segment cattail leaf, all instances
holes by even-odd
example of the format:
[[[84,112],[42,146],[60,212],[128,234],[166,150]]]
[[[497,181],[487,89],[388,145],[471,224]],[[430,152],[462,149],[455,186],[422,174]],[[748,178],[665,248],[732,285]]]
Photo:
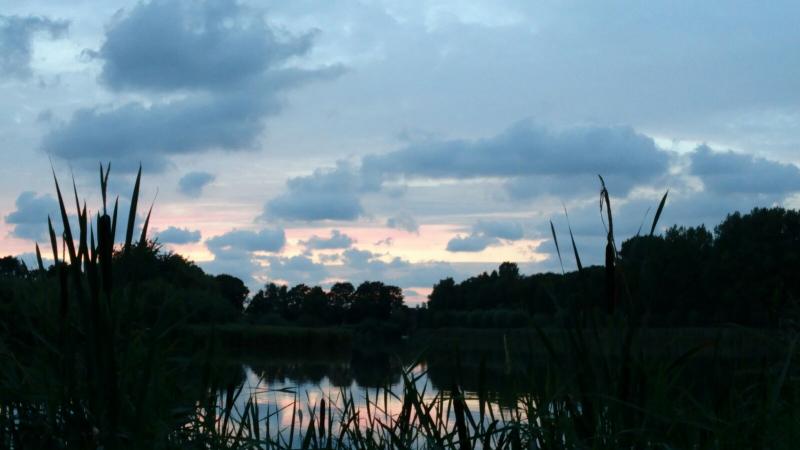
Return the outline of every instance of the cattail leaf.
[[[101,194],[102,198],[103,210],[104,214],[106,213],[107,199],[107,177],[104,171],[102,163],[100,163],[99,166],[100,174]]]
[[[605,206],[607,221],[607,248],[610,247],[615,258],[617,253],[614,237],[613,222],[613,216],[611,208],[610,196],[604,180],[602,176],[598,175],[601,182],[600,204],[601,212],[601,219],[603,216],[603,206]]]
[[[118,214],[119,196],[117,196],[115,201],[114,208],[112,213],[111,230],[110,235],[112,247],[116,236],[117,220]]]
[[[605,280],[606,302],[607,310],[609,314],[613,313],[616,302],[615,270],[615,253],[610,239],[607,243],[605,253]]]
[[[550,225],[551,231],[559,260],[561,266],[562,272],[563,274],[564,272],[563,262],[555,230],[552,221],[550,221]]]
[[[663,196],[656,211],[651,228],[650,232],[650,236],[653,236],[659,219],[664,207],[669,191],[667,190]]]
[[[87,233],[87,213],[86,204],[84,203],[83,209],[78,211],[79,237],[78,255],[77,256],[78,261],[81,261],[84,256],[88,256]]]
[[[58,251],[57,240],[50,216],[48,216],[48,226],[53,255],[54,263],[57,264],[59,260],[58,255]]]
[[[128,219],[124,249],[125,253],[129,252],[132,242],[135,223],[138,199],[139,195],[142,168],[140,164],[133,191]]]
[[[571,242],[578,271],[581,272],[583,267],[580,259],[578,250],[575,242],[574,237],[566,207],[564,205],[564,210],[570,236]]]
[[[35,243],[35,248],[38,267],[40,271],[44,272],[45,269],[44,266],[41,253],[40,248],[37,241],[37,243]]]
[[[77,261],[77,256],[75,250],[71,228],[60,188],[54,169],[53,170],[53,175],[58,198],[61,216],[64,228],[63,236],[65,245],[69,251],[70,262],[74,265]]]
[[[156,198],[154,197],[153,201],[151,204],[143,226],[141,235],[139,243],[140,246],[145,246],[147,241],[147,232],[152,212]],[[158,192],[157,190],[156,197],[157,197]]]
[[[76,206],[78,216],[80,217],[81,213],[81,206],[77,190],[75,178],[73,173],[72,175],[72,180],[74,195]]]
[[[97,249],[95,243],[94,230],[94,226],[90,224],[90,240],[89,253],[89,257],[93,265],[96,262],[97,258]]]
[[[98,218],[98,246],[97,250],[103,287],[109,299],[111,295],[112,285],[112,265],[113,237],[111,219],[106,213]]]

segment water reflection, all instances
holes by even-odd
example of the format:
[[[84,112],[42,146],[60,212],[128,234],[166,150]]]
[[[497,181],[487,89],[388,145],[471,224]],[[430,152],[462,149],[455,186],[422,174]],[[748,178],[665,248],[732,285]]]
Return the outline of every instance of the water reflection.
[[[355,352],[350,359],[281,359],[252,357],[243,362],[242,394],[237,400],[236,410],[245,410],[248,401],[254,402],[258,417],[264,418],[261,432],[265,435],[278,435],[287,443],[292,435],[299,440],[311,420],[318,420],[319,411],[323,404],[329,407],[328,415],[333,418],[330,431],[337,432],[340,428],[339,418],[352,415],[340,409],[349,402],[361,428],[374,428],[375,423],[388,424],[395,423],[404,412],[404,371],[411,377],[423,403],[429,405],[440,405],[430,409],[427,414],[433,422],[441,421],[445,428],[451,428],[455,418],[450,402],[451,387],[464,382],[465,405],[476,419],[480,412],[479,390],[483,390],[485,399],[490,400],[484,406],[487,425],[491,417],[508,417],[510,409],[518,406],[509,381],[514,376],[503,368],[459,360],[425,360],[412,362],[395,354],[366,354]],[[504,394],[502,387],[508,388]]]

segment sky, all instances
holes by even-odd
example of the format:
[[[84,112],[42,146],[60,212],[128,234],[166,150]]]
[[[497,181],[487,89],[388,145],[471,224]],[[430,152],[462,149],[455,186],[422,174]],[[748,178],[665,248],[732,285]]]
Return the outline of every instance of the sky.
[[[128,205],[136,169],[143,165],[142,203],[155,202],[150,231],[167,250],[183,254],[211,273],[228,273],[242,278],[254,290],[269,282],[331,285],[334,281],[380,280],[403,287],[409,300],[420,302],[440,278],[462,279],[513,260],[525,274],[561,270],[549,226],[568,242],[567,214],[584,263],[600,263],[605,234],[599,208],[599,173],[610,191],[618,242],[648,228],[661,195],[670,190],[658,230],[673,224],[714,226],[732,212],[774,206],[800,207],[800,11],[800,2],[690,1],[363,1],[87,1],[0,0],[0,254],[18,255],[30,261],[35,242],[46,243],[47,215],[57,215],[50,165],[64,184],[74,178],[90,209],[99,207],[98,163],[112,162],[110,189]],[[565,253],[564,268],[574,269],[574,261]]]

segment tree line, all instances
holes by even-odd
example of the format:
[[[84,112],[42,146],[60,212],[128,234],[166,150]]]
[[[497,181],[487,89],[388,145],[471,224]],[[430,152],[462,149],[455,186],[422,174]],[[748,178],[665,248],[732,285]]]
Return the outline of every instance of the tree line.
[[[703,225],[694,227],[672,226],[662,235],[635,236],[623,242],[617,256],[617,300],[622,308],[632,309],[642,315],[650,324],[668,326],[697,326],[725,323],[769,327],[795,322],[800,307],[800,212],[773,206],[773,208],[755,208],[748,214],[732,213],[711,231]],[[523,312],[530,316],[553,317],[570,315],[579,310],[602,307],[605,301],[605,267],[593,266],[562,274],[546,273],[523,276],[514,263],[503,263],[495,272],[481,274],[458,283],[451,278],[442,280],[434,286],[428,302],[429,315],[446,317],[454,312],[508,310]]]
[[[495,270],[457,282],[449,277],[436,283],[426,305],[416,309],[406,307],[400,287],[369,280],[356,286],[348,282],[334,283],[327,291],[321,287],[299,284],[292,287],[270,283],[252,295],[241,280],[229,275],[212,276],[179,255],[163,252],[153,243],[126,256],[117,255],[114,263],[125,267],[115,272],[115,283],[128,284],[134,281],[140,296],[129,320],[151,322],[171,317],[196,323],[245,322],[257,324],[298,324],[306,326],[341,326],[367,322],[391,324],[404,329],[413,326],[523,327],[538,319],[545,323],[556,323],[580,310],[599,308],[605,301],[606,272],[603,266],[592,266],[569,272],[522,275],[516,263],[504,262]],[[703,225],[694,227],[671,226],[663,235],[635,236],[623,242],[617,254],[617,302],[639,313],[651,324],[667,326],[698,326],[726,323],[765,327],[791,323],[797,315],[800,292],[800,212],[776,207],[754,209],[748,214],[733,213],[711,231]],[[15,291],[25,289],[17,282],[40,275],[14,257],[0,258],[0,312],[13,315],[19,308],[14,305]],[[51,267],[43,276],[57,282],[56,271]]]

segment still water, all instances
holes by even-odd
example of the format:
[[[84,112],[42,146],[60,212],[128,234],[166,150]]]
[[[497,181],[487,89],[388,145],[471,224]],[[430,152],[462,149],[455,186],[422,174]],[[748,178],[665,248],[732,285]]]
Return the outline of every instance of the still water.
[[[234,393],[234,418],[249,408],[257,407],[256,416],[261,420],[261,435],[279,436],[285,443],[290,439],[300,439],[307,430],[310,420],[318,421],[322,400],[328,411],[328,417],[334,416],[330,427],[334,433],[340,429],[339,422],[344,416],[351,417],[356,413],[361,428],[374,428],[376,424],[393,424],[403,412],[405,379],[410,380],[423,404],[434,405],[428,415],[435,421],[440,421],[445,429],[452,429],[455,419],[451,399],[454,385],[461,386],[466,406],[474,421],[478,423],[481,412],[480,392],[484,392],[483,417],[486,424],[495,420],[501,423],[516,413],[521,406],[516,392],[524,378],[518,370],[488,361],[450,360],[408,360],[395,355],[376,355],[368,356],[355,354],[350,358],[324,360],[251,358],[241,362],[241,380],[235,390],[220,393],[220,403],[225,405],[225,396]],[[349,401],[350,412],[343,411]]]

